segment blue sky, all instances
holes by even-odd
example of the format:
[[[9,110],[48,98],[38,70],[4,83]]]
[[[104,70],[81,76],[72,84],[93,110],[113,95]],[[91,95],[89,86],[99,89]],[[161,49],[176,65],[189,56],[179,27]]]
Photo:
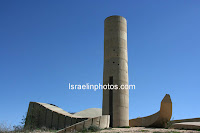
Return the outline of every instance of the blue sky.
[[[0,0],[0,103],[1,107],[0,112],[0,122],[6,121],[11,124],[18,124],[21,120],[22,116],[27,112],[29,101],[52,103],[70,112],[77,112],[89,108],[101,108],[102,104],[102,90],[92,91],[94,90],[68,90],[68,83],[77,84],[95,84],[102,83],[103,79],[103,61],[104,19],[109,16],[114,15],[121,15],[127,19],[128,27],[128,48],[129,70],[129,84],[136,84],[136,89],[130,91],[130,118],[140,117],[149,115],[158,111],[160,107],[160,103],[165,94],[170,94],[173,102],[173,119],[179,119],[200,117],[199,95],[200,93],[200,36],[200,1],[196,0],[170,0],[164,1],[156,0],[152,1],[142,0],[135,1],[103,0],[66,1],[38,0]]]

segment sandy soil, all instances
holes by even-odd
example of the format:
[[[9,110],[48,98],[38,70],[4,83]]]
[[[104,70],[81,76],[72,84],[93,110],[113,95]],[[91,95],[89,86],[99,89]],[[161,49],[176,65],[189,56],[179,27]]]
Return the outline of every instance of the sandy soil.
[[[133,127],[129,128],[117,128],[107,129],[100,131],[102,133],[107,132],[118,133],[122,133],[124,132],[129,133],[133,132],[138,133],[143,133],[141,132],[148,133],[161,133],[159,132],[164,133],[200,133],[200,131],[192,130],[185,130],[169,129],[157,128],[153,128],[137,127]]]
[[[128,133],[200,133],[200,131],[192,130],[186,130],[170,129],[157,128],[153,128],[137,127],[132,127],[130,128],[115,128],[105,129],[98,132],[96,133],[107,133],[105,132],[114,133],[125,133],[123,132]],[[52,133],[57,131],[52,131],[50,132],[46,131],[46,132],[44,131],[36,130],[28,133]]]

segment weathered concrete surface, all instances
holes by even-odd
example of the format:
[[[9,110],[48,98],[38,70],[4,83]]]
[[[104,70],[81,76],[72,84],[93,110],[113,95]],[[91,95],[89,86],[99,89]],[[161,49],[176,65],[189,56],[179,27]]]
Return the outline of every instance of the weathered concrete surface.
[[[133,119],[129,120],[129,124],[131,127],[135,127],[139,126],[144,127],[166,127],[167,123],[168,122],[170,121],[172,114],[172,104],[171,99],[169,94],[166,94],[161,103],[160,111],[159,111],[156,113],[152,115],[145,117]]]
[[[102,109],[98,108],[91,108],[84,110],[76,113],[72,115],[75,116],[79,116],[85,118],[91,118],[95,117],[102,116]]]
[[[58,118],[59,118],[58,121],[58,129],[63,129],[61,128],[66,127],[65,120],[65,116],[61,114],[57,114],[59,115]]]
[[[103,84],[105,85],[109,84],[121,86],[122,85],[128,85],[128,66],[127,45],[127,23],[126,19],[120,16],[111,16],[107,18],[106,18],[104,22],[104,63],[103,80]],[[106,90],[104,88],[103,93],[103,97],[102,114],[105,115],[110,115],[110,126],[113,127],[118,127],[129,126],[129,91],[128,89]]]
[[[192,118],[188,119],[183,119],[177,120],[173,120],[169,121],[173,124],[175,123],[188,122],[200,122],[200,118]]]
[[[92,117],[88,117],[74,116],[74,115],[67,112],[56,106],[44,103],[34,102],[30,102],[28,112],[26,118],[25,127],[32,127],[39,128],[44,126],[45,127],[52,129],[61,129],[74,124],[85,120]]]
[[[200,129],[200,118],[190,118],[192,119],[187,119],[173,120],[169,122],[173,125],[169,127],[171,128],[178,129],[190,129],[191,130]]]
[[[79,132],[83,130],[84,128],[88,128],[92,125],[93,125],[100,128],[100,129],[104,129],[109,127],[110,117],[109,115],[102,115],[104,116],[94,117],[96,118],[91,118],[81,122],[75,124],[71,126],[64,128],[66,129],[62,129],[56,132],[58,133],[62,133],[75,132]]]
[[[180,123],[175,123],[171,126],[170,127],[170,128],[177,129],[186,129],[189,130],[187,129],[191,130],[195,130],[200,129],[200,122],[182,122]]]

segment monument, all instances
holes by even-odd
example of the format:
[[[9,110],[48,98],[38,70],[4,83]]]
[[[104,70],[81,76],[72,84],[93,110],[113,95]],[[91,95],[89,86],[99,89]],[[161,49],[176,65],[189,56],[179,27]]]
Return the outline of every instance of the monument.
[[[129,85],[128,80],[128,66],[127,43],[127,22],[125,18],[120,16],[110,16],[105,19],[104,24],[104,58],[103,81],[104,86],[110,84],[118,88],[103,89],[103,98],[102,109],[93,108],[89,109],[73,114],[69,113],[58,107],[52,104],[43,103],[37,102],[30,102],[29,107],[26,118],[25,127],[31,127],[37,128],[46,127],[50,129],[60,130],[56,133],[63,133],[75,131],[81,131],[86,128],[93,126],[103,129],[111,127],[125,127],[129,126],[133,127],[137,126],[152,127],[166,127],[167,122],[169,122],[171,118],[172,114],[172,104],[171,100],[170,95],[167,94],[163,99],[161,103],[160,111],[152,115],[145,117],[133,119],[129,120],[129,90],[125,86]]]
[[[128,67],[127,46],[127,22],[125,18],[120,16],[111,16],[107,18],[106,18],[104,22],[104,61],[103,80],[103,84],[116,85],[119,87],[122,85],[128,85]],[[110,127],[120,127],[129,126],[129,90],[127,89],[104,89],[103,92],[103,99],[102,114],[105,115],[110,115]]]
[[[167,122],[169,122],[171,118],[172,114],[172,102],[169,94],[166,94],[162,101],[161,102],[160,109],[157,113],[144,117],[142,117],[134,119],[129,120],[130,127],[154,127],[163,128],[167,127]]]

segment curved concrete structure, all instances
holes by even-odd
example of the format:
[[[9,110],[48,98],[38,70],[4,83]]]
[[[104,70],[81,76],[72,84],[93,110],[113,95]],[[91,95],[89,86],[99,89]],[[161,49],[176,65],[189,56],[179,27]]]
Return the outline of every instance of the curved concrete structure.
[[[67,127],[64,129],[57,131],[57,133],[61,133],[76,132],[81,132],[85,127],[86,129],[93,125],[94,126],[99,127],[101,129],[109,128],[110,116],[108,115],[102,115],[104,116],[94,117],[96,118],[91,118],[87,120],[77,123],[71,126]]]
[[[25,127],[35,127],[39,128],[44,126],[45,127],[52,129],[60,129],[73,125],[77,123],[85,120],[92,117],[88,117],[76,116],[67,112],[56,106],[50,104],[35,102],[30,102],[29,107],[26,118]]]
[[[169,122],[173,125],[170,126],[170,128],[177,129],[188,129],[193,130],[200,129],[200,118],[190,118],[192,119],[187,119],[173,120]]]
[[[175,123],[188,122],[200,122],[200,118],[189,118],[191,119],[185,119],[175,120],[169,121],[173,124]]]
[[[122,85],[128,85],[128,66],[127,45],[127,22],[125,18],[120,16],[111,16],[107,18],[106,18],[104,22],[104,61],[103,80],[103,84],[105,85],[109,84],[110,85],[118,85],[119,88]],[[129,90],[127,89],[120,89],[114,90],[104,89],[103,92],[103,99],[102,114],[105,115],[110,115],[110,127],[118,127],[129,126]]]
[[[133,119],[129,120],[129,123],[131,127],[135,127],[139,126],[146,127],[164,127],[166,126],[168,121],[170,121],[172,114],[172,104],[171,99],[169,94],[166,94],[161,103],[160,111],[159,111],[156,113],[152,115],[145,117]]]
[[[176,123],[169,127],[172,129],[180,129],[191,130],[195,130],[200,129],[200,122],[182,122],[180,123]]]
[[[102,109],[98,108],[91,108],[84,110],[76,113],[72,115],[75,116],[76,116],[84,118],[92,118],[102,116]]]

